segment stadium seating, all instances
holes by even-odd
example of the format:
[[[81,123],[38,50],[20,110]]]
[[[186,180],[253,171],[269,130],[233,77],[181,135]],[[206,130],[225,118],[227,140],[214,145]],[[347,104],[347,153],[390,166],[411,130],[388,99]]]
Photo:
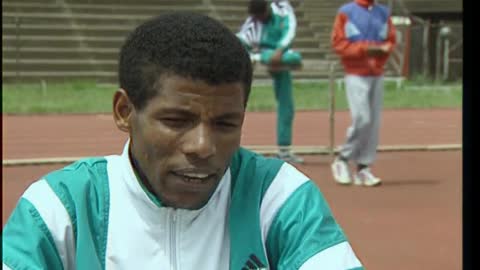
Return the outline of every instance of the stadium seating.
[[[103,82],[115,82],[116,78],[118,51],[128,32],[145,19],[172,10],[187,10],[196,11],[219,19],[233,31],[236,32],[247,16],[245,0],[123,0],[2,0],[2,53],[2,77],[4,81],[29,81],[50,80],[91,79]],[[330,34],[336,10],[345,0],[290,0],[296,11],[298,23],[297,35],[293,47],[301,52],[304,57],[304,68],[293,73],[295,77],[301,79],[315,79],[328,77],[329,62],[337,59],[330,48]],[[255,67],[255,79],[268,78],[268,74],[264,67]],[[341,67],[337,65],[336,72],[337,76],[341,74]],[[404,0],[408,2],[415,2],[415,0]],[[454,1],[441,0],[448,3]]]

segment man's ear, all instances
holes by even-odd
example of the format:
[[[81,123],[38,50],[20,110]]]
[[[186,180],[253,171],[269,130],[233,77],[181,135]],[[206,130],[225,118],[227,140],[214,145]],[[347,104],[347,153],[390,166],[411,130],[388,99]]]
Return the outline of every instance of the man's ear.
[[[113,110],[114,120],[116,125],[121,131],[128,132],[130,131],[130,119],[134,112],[134,105],[130,100],[125,90],[121,88],[115,92],[113,99]]]

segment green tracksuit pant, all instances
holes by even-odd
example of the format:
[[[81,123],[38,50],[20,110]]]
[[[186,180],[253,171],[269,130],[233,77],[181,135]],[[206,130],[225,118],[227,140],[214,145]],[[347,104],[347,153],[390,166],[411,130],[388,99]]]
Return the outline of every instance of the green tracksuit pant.
[[[292,92],[292,79],[291,72],[287,70],[283,70],[285,71],[269,72],[273,79],[273,85],[275,96],[277,103],[277,144],[280,146],[287,146],[291,145],[292,139],[292,127],[294,115],[294,102]]]
[[[277,144],[280,146],[290,146],[292,143],[292,128],[294,116],[294,101],[292,91],[292,77],[291,73],[288,69],[286,70],[272,72],[271,70],[270,74],[273,80],[273,85],[275,96],[277,103]],[[283,54],[281,62],[287,66],[293,66],[300,65],[302,58],[300,53],[289,49]],[[265,64],[269,64],[274,52],[274,49],[263,49],[261,55],[261,62]]]
[[[289,49],[283,53],[281,60],[282,64],[286,66],[296,66],[301,64],[302,58],[301,54],[299,52]],[[262,49],[261,56],[261,62],[264,64],[270,64],[271,59],[276,50],[272,49]]]

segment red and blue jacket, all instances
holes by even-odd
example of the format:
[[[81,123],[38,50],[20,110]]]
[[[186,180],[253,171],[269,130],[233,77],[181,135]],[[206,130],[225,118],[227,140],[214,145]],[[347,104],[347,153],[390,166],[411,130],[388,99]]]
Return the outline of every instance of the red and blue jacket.
[[[374,0],[355,0],[340,7],[336,16],[331,37],[331,44],[334,51],[340,56],[346,74],[365,76],[377,76],[383,74],[385,65],[389,55],[392,51],[396,42],[395,29],[392,23],[389,10],[386,6],[374,3]],[[373,44],[378,45],[388,44],[390,49],[388,54],[380,56],[368,56],[366,50],[368,46]]]

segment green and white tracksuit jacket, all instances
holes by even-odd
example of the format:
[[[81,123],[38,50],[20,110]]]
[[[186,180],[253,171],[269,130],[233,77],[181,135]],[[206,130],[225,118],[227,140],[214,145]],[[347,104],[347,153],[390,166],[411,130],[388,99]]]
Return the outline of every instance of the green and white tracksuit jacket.
[[[23,194],[3,230],[3,269],[79,269],[83,270],[112,269],[213,269],[223,270],[264,269],[363,269],[341,229],[333,217],[325,200],[315,184],[292,166],[279,160],[266,158],[241,148],[232,158],[231,164],[208,203],[200,210],[188,210],[165,207],[139,183],[129,160],[127,142],[123,154],[81,160],[61,169],[48,174],[40,180],[33,183]]]
[[[285,1],[273,1],[270,5],[273,14],[277,16],[286,17],[287,19],[287,24],[285,28],[283,39],[281,40],[279,45],[286,47],[290,46],[295,36],[297,23],[296,18],[293,7],[290,5],[289,1],[283,0]],[[251,47],[260,46],[261,41],[261,37],[263,25],[261,22],[257,21],[250,15],[244,22],[240,29],[239,33],[237,34],[245,44]]]
[[[270,6],[271,16],[267,23],[263,23],[256,20],[251,16],[247,18],[236,35],[250,53],[251,59],[268,65],[273,54],[278,49],[282,49],[284,52],[281,60],[283,64],[295,66],[301,64],[302,58],[300,53],[290,48],[296,34],[296,27],[297,23],[294,11],[288,1],[272,1]]]

